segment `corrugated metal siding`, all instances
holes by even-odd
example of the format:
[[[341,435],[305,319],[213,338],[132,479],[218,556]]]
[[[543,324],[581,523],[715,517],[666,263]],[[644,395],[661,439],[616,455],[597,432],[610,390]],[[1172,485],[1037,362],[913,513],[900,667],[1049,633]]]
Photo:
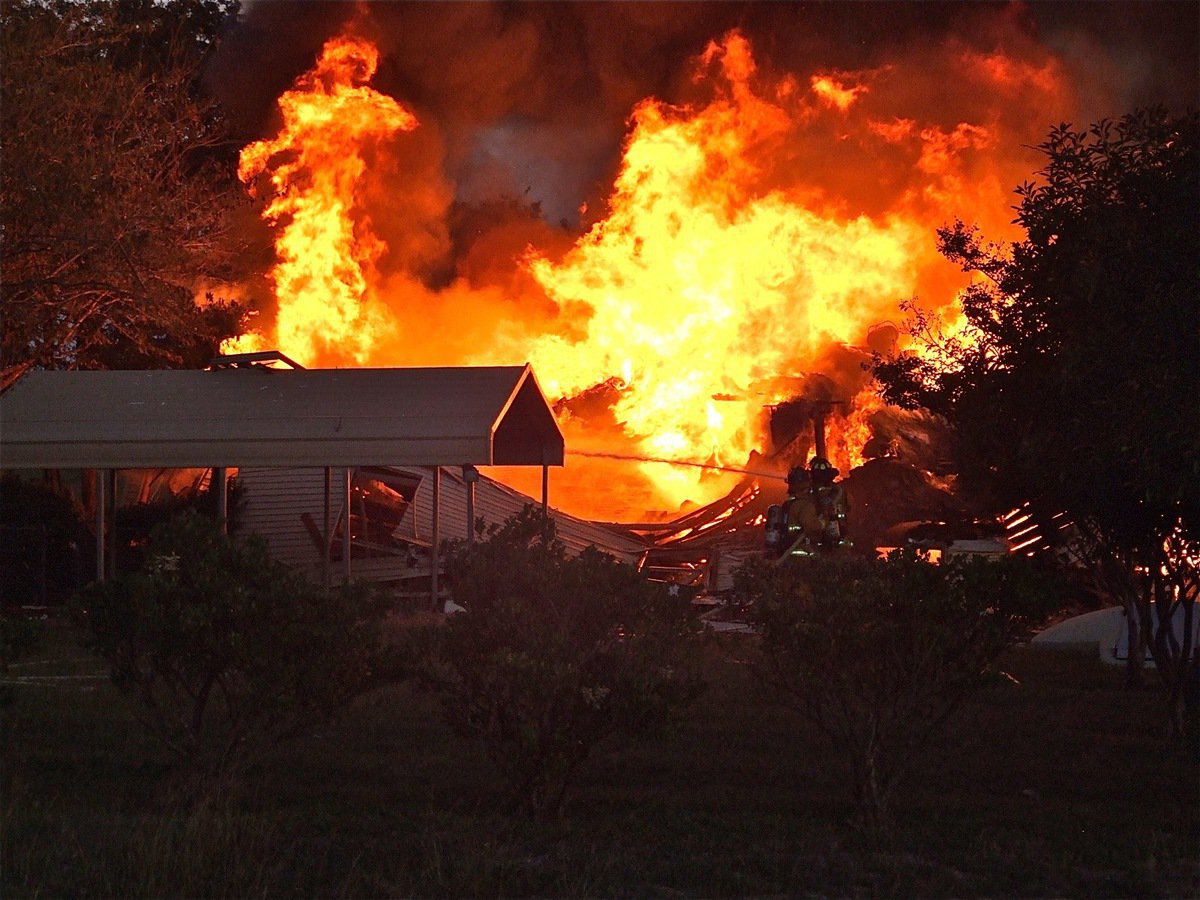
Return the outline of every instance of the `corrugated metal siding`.
[[[244,467],[455,463],[531,465],[563,463],[563,437],[529,367],[294,370],[246,369],[215,371],[36,371],[28,373],[0,397],[0,412],[5,424],[0,440],[5,466],[16,468]]]

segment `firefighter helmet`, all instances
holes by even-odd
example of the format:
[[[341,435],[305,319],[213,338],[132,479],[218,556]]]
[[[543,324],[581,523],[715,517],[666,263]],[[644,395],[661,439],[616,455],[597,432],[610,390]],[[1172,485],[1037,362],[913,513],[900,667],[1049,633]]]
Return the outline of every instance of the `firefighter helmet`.
[[[839,470],[836,468],[824,457],[816,456],[811,460],[809,466],[814,481],[830,482],[839,474]]]
[[[807,487],[809,480],[809,472],[802,466],[796,466],[789,470],[787,477],[787,483],[790,489],[794,491],[803,489]]]

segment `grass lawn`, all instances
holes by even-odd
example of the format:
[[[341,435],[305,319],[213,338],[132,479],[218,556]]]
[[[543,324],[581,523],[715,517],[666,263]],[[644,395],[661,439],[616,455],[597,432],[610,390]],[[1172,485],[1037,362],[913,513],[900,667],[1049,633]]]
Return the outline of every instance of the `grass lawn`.
[[[744,665],[714,651],[710,689],[671,731],[653,740],[613,745],[589,761],[559,826],[533,826],[511,816],[483,754],[457,740],[442,723],[437,699],[406,684],[367,695],[326,731],[280,749],[233,790],[212,790],[206,800],[186,807],[168,758],[138,723],[135,710],[102,678],[87,678],[103,669],[61,634],[52,634],[47,645],[9,674],[21,677],[14,703],[0,714],[0,896],[330,896],[983,896],[1190,897],[1200,895],[1200,770],[1194,733],[1188,747],[1171,747],[1162,738],[1163,708],[1158,690],[1123,690],[1121,671],[1101,666],[1096,653],[1016,648],[1002,662],[1015,680],[989,687],[965,707],[898,798],[896,835],[886,846],[871,845],[851,825],[848,792],[817,735],[759,693]]]

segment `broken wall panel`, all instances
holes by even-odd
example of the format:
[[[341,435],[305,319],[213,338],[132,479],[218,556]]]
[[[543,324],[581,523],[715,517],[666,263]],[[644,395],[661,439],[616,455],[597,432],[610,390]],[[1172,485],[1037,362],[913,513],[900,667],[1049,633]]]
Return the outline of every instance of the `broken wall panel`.
[[[259,533],[266,540],[274,557],[319,578],[323,564],[321,544],[325,513],[325,474],[322,468],[242,468],[239,473],[245,504],[240,521],[242,531]],[[389,580],[429,574],[428,552],[433,538],[433,467],[383,467],[370,470],[376,477],[387,471],[413,487],[411,499],[391,536],[397,541],[412,544],[413,555],[399,548],[393,557],[382,553],[368,556],[357,542],[350,550],[354,577]],[[572,554],[592,545],[628,564],[636,564],[648,543],[623,528],[582,520],[551,509],[560,538]],[[442,541],[467,539],[467,487],[459,467],[444,467],[441,474],[439,536]],[[488,526],[500,524],[529,504],[539,505],[534,499],[482,475],[476,485],[474,515]],[[341,545],[339,520],[344,510],[344,468],[334,468],[331,473],[330,500],[335,546]]]

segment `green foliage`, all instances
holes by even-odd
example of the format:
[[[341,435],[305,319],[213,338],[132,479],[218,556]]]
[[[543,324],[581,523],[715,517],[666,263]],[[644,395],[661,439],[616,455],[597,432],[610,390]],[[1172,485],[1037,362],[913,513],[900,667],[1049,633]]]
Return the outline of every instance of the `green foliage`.
[[[228,282],[237,249],[228,217],[243,197],[233,172],[235,147],[226,139],[216,107],[200,92],[203,63],[229,5],[204,0],[159,5],[145,1],[114,4],[43,3],[18,0],[0,8],[0,48],[4,61],[4,102],[0,112],[0,222],[3,228],[4,317],[2,346],[5,371],[16,374],[31,366],[59,368],[131,368],[197,366],[210,360],[221,340],[240,331],[241,309],[221,302],[198,306],[192,298],[199,284]]]
[[[458,545],[447,560],[454,600],[467,610],[450,618],[437,654],[436,674],[450,723],[459,734],[478,740],[509,786],[515,800],[528,815],[540,819],[556,817],[573,776],[597,744],[616,733],[640,733],[667,720],[673,711],[694,699],[703,687],[690,655],[698,639],[698,626],[689,615],[689,601],[641,578],[636,571],[591,548],[572,558],[556,537],[553,522],[540,511],[528,507],[472,545]]]
[[[220,496],[213,477],[206,489],[197,491],[184,491],[178,494],[170,494],[150,502],[132,504],[117,508],[112,515],[112,522],[118,534],[114,563],[116,573],[132,573],[144,565],[151,534],[155,526],[168,520],[182,511],[190,509],[212,519],[217,519]],[[226,509],[227,531],[237,533],[245,507],[244,491],[240,479],[235,476],[228,480],[226,491]]]
[[[988,611],[1003,616],[1010,637],[1023,639],[1033,634],[1052,616],[1067,607],[1075,590],[1073,582],[1052,560],[1010,554],[994,559],[975,557],[958,557],[947,562],[941,567],[949,578],[963,578],[962,591],[992,605]]]
[[[1020,592],[1035,576],[1010,563],[999,565],[981,559],[955,560],[938,567],[910,554],[895,553],[884,561],[834,555],[794,560],[778,566],[747,566],[738,573],[737,592],[752,605],[763,643],[757,673],[786,703],[815,725],[831,740],[838,760],[849,769],[856,805],[869,832],[886,830],[893,791],[923,747],[937,735],[939,727],[968,695],[981,686],[990,664],[1011,641],[1013,623],[1032,611]]]
[[[270,558],[264,541],[256,536],[241,541],[222,535],[212,520],[187,510],[153,530],[145,567],[137,574],[92,585],[78,598],[76,610],[86,626],[91,646],[110,663],[112,680],[121,691],[136,697],[156,734],[190,766],[201,772],[227,773],[262,749],[336,713],[372,683],[372,660],[377,650],[384,607],[358,586],[326,593],[293,570]]]

